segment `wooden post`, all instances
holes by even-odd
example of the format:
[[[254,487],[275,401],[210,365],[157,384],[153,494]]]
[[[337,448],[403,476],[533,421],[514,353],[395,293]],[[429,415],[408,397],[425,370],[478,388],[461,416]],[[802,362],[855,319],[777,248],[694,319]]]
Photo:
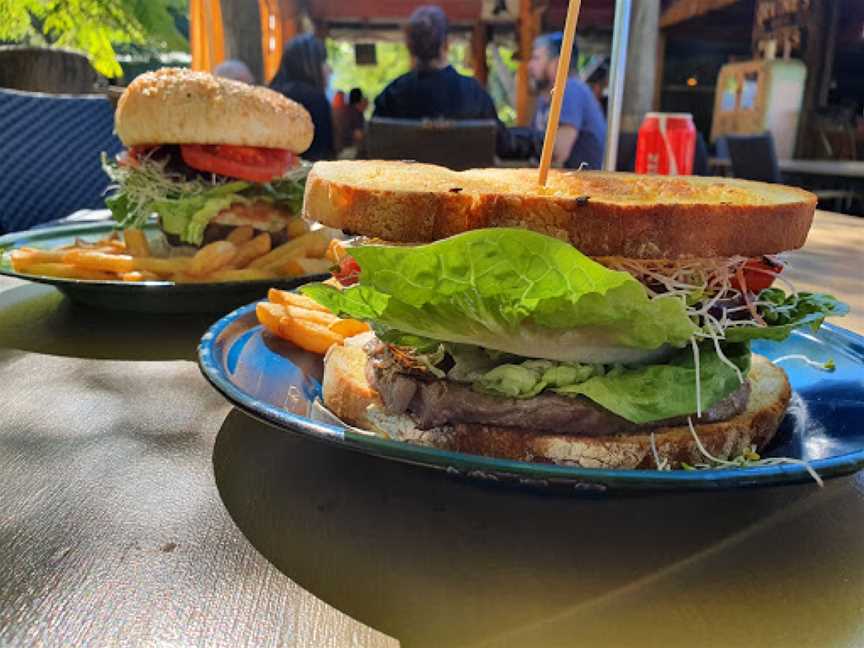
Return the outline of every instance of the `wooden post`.
[[[471,45],[473,69],[473,75],[484,87],[487,85],[489,69],[487,58],[487,26],[482,21],[478,21],[473,28],[471,39]]]
[[[237,59],[245,63],[248,67],[257,81],[263,81],[264,75],[261,23],[259,7],[257,2],[250,3],[246,0],[218,0],[211,4],[221,5],[224,20],[225,46],[226,58]]]
[[[820,107],[824,84],[823,75],[830,77],[835,52],[830,34],[836,31],[836,25],[832,26],[832,22],[836,23],[838,16],[833,7],[835,0],[812,0],[809,17],[807,19],[803,58],[807,69],[807,76],[795,150],[796,158],[809,155],[807,148],[808,137],[812,134],[813,116],[816,109]]]
[[[528,63],[530,59],[535,38],[539,35],[540,19],[540,12],[534,9],[532,0],[520,0],[519,9],[519,50],[520,58],[516,76],[516,100],[517,126],[527,126],[532,116],[534,101],[530,91],[530,83],[528,71]]]

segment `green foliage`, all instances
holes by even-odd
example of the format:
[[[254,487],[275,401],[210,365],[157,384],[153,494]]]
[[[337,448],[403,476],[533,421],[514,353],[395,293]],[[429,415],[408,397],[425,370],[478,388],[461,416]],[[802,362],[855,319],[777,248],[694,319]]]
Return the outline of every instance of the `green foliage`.
[[[346,92],[355,87],[359,87],[371,102],[384,88],[388,83],[410,69],[410,57],[406,46],[400,42],[377,42],[376,47],[377,65],[356,65],[353,43],[327,39],[328,62],[333,70],[335,87]]]
[[[376,42],[377,65],[356,65],[354,53],[354,43],[327,39],[328,62],[334,71],[333,85],[338,89],[347,92],[358,86],[371,103],[390,81],[409,71],[411,66],[410,55],[407,48],[403,42]],[[452,40],[449,47],[449,61],[460,74],[472,76],[470,45],[466,41]]]
[[[175,29],[174,14],[186,12],[186,0],[0,0],[0,40],[4,41],[61,47],[80,50],[87,54],[96,70],[108,78],[122,77],[123,72],[117,60],[115,46],[125,44],[146,45],[161,51],[187,49],[186,39]]]

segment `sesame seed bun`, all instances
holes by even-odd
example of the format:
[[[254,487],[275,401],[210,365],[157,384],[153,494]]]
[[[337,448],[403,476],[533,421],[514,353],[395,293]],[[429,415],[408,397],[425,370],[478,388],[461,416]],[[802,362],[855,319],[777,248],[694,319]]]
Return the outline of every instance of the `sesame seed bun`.
[[[126,146],[161,144],[223,144],[287,149],[299,155],[310,147],[314,128],[308,112],[299,104],[272,90],[214,76],[208,73],[176,68],[164,68],[137,76],[120,98],[116,114],[116,132]]]

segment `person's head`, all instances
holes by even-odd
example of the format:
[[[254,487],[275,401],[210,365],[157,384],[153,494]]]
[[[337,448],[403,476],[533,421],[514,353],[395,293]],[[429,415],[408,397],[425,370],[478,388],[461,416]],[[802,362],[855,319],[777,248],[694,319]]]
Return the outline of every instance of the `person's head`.
[[[436,67],[446,60],[448,23],[446,15],[441,8],[435,5],[424,5],[416,9],[411,16],[406,27],[406,43],[414,62],[415,67],[424,68]]]
[[[283,52],[279,69],[270,85],[278,85],[285,82],[294,81],[307,83],[323,91],[327,88],[330,73],[330,69],[326,62],[327,55],[325,46],[319,39],[312,34],[302,34],[291,39],[285,46]]]
[[[249,84],[254,84],[255,80],[251,71],[245,63],[236,59],[228,59],[217,65],[213,70],[213,74],[220,77],[236,80]]]
[[[346,99],[345,92],[341,90],[337,90],[334,96],[332,104],[334,108],[343,108],[346,104]]]
[[[545,91],[552,88],[563,43],[563,32],[556,32],[539,36],[534,42],[531,58],[528,65],[528,69],[532,84],[537,91]],[[578,68],[578,48],[574,40],[571,53],[570,68],[571,74]]]
[[[365,96],[360,88],[355,87],[350,90],[348,102],[350,105],[362,110],[364,109],[367,102]]]

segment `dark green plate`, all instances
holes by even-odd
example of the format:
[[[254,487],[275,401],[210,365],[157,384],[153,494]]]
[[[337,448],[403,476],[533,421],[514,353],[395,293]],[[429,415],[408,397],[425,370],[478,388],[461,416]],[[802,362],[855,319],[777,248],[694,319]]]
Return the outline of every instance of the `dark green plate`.
[[[264,297],[270,287],[291,289],[310,281],[325,278],[321,275],[289,279],[275,279],[235,282],[193,283],[186,284],[167,281],[137,282],[83,280],[24,274],[15,271],[11,266],[8,254],[11,250],[24,246],[46,249],[52,249],[73,243],[77,237],[86,240],[97,240],[110,234],[115,229],[112,221],[86,222],[38,228],[0,237],[0,274],[54,286],[72,300],[90,306],[118,310],[153,313],[224,313],[249,302]],[[152,237],[159,231],[154,223],[144,227]]]

